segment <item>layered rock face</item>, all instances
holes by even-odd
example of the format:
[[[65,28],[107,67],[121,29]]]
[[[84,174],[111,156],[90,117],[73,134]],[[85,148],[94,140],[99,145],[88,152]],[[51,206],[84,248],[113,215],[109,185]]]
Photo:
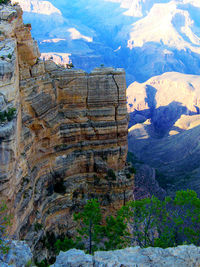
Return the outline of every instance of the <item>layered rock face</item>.
[[[24,25],[22,19],[22,10],[18,7],[2,6],[0,10],[1,21],[0,26],[1,33],[0,62],[0,89],[1,111],[9,111],[9,107],[16,107],[16,115],[12,119],[1,122],[0,129],[0,184],[1,197],[7,200],[8,205],[14,217],[12,232],[19,238],[25,238],[33,247],[37,245],[37,249],[41,249],[37,243],[47,230],[58,234],[73,230],[73,225],[70,218],[73,212],[78,210],[90,198],[97,197],[106,211],[110,213],[132,197],[133,183],[133,175],[127,175],[129,166],[125,166],[127,151],[127,122],[125,73],[122,69],[102,68],[96,69],[89,74],[79,70],[69,70],[59,67],[51,61],[40,61],[37,46],[30,33],[30,25]]]

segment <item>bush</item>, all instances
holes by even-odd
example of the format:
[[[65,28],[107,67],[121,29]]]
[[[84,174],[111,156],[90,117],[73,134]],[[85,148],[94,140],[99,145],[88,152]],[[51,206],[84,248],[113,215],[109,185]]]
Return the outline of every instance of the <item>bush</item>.
[[[99,202],[95,199],[89,200],[83,209],[83,211],[74,215],[74,219],[78,223],[77,232],[77,239],[66,238],[63,240],[56,240],[55,245],[57,254],[61,250],[67,250],[73,248],[85,249],[86,252],[92,253],[97,250],[103,250],[120,249],[125,247],[138,245],[141,247],[160,247],[164,248],[176,246],[184,244],[193,244],[200,247],[200,200],[195,192],[191,190],[185,191],[177,191],[175,198],[166,197],[164,201],[162,201],[155,197],[138,200],[129,202],[118,211],[116,216],[108,216],[105,218],[102,217],[102,213]]]
[[[0,4],[8,4],[12,2],[9,0],[0,0]]]
[[[58,239],[55,244],[56,250],[57,255],[60,251],[66,251],[71,249],[78,246],[77,245],[77,244],[73,239],[69,238],[65,238],[63,241],[59,239]]]
[[[10,121],[14,118],[16,111],[16,109],[14,108],[9,108],[8,111],[0,112],[0,122]]]
[[[83,249],[88,253],[92,254],[95,250],[108,250],[113,249],[120,248],[124,247],[127,243],[125,236],[128,234],[126,230],[127,226],[124,222],[124,218],[117,216],[107,216],[105,221],[103,222],[102,214],[99,202],[95,199],[90,199],[84,207],[82,212],[80,212],[74,215],[74,220],[78,223],[76,239],[66,238],[63,240],[58,239],[55,244],[57,255],[61,249],[62,250],[66,251],[72,248]]]
[[[6,111],[6,116],[8,121],[11,121],[14,117],[16,110],[15,108],[9,108],[7,112]]]
[[[131,230],[132,235],[131,238],[131,245],[137,244],[142,247],[147,247],[149,246],[166,248],[181,245],[186,243],[198,246],[200,245],[200,200],[195,192],[191,190],[176,192],[175,198],[166,197],[164,201],[161,201],[155,197],[139,200],[129,202],[127,205],[120,210],[121,216],[125,218]]]
[[[10,60],[12,58],[12,54],[9,53],[7,56]]]
[[[6,202],[1,202],[0,205],[0,253],[6,254],[9,250],[9,245],[7,240],[6,242],[6,230],[7,226],[11,225],[11,216],[7,214],[8,209],[5,203]]]
[[[45,259],[40,262],[36,262],[36,264],[35,262],[36,266],[41,267],[49,267],[50,265],[48,263],[47,259]]]

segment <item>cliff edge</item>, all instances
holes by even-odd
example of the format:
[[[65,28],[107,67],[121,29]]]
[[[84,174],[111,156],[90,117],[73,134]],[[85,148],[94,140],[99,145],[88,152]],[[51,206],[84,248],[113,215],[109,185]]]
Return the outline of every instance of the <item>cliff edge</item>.
[[[43,249],[40,241],[48,231],[57,234],[73,231],[73,224],[71,220],[71,215],[86,203],[87,199],[98,198],[107,213],[111,213],[125,202],[132,198],[134,175],[128,173],[128,166],[126,166],[127,146],[127,131],[128,125],[126,103],[126,89],[125,74],[122,69],[104,68],[96,68],[89,74],[79,70],[70,70],[57,66],[53,61],[41,61],[36,41],[32,39],[30,32],[31,26],[23,24],[21,7],[6,6],[2,5],[0,9],[0,109],[1,120],[0,125],[0,193],[1,199],[5,199],[14,217],[11,232],[19,239],[24,238],[36,250]],[[43,230],[38,231],[34,225],[40,225]]]

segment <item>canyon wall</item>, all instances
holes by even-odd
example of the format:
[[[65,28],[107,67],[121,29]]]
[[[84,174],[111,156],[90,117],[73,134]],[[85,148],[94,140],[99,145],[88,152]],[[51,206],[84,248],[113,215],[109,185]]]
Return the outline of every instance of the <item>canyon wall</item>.
[[[41,250],[43,245],[39,241],[47,231],[57,234],[65,233],[73,230],[71,215],[78,210],[91,198],[98,198],[106,213],[111,213],[124,203],[132,198],[134,174],[130,174],[130,167],[126,164],[127,148],[127,130],[128,124],[126,104],[126,89],[125,74],[122,69],[104,68],[96,68],[89,74],[79,70],[69,70],[58,66],[51,61],[41,61],[36,42],[32,38],[30,32],[31,26],[23,24],[21,9],[17,6],[0,6],[0,110],[2,115],[5,111],[9,112],[14,107],[16,111],[14,116],[6,119],[0,123],[0,193],[1,199],[6,199],[7,204],[14,218],[11,231],[18,238],[24,238],[36,250]]]

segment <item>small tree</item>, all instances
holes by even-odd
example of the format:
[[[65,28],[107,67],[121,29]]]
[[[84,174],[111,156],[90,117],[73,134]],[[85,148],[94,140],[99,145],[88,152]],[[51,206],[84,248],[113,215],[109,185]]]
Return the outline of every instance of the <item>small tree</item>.
[[[131,234],[130,240],[132,245],[138,244],[142,247],[155,246],[165,248],[180,245],[185,243],[190,244],[200,245],[200,200],[195,192],[191,190],[185,191],[177,191],[175,198],[168,197],[163,201],[161,201],[155,197],[148,199],[139,200],[128,202],[120,211],[123,217],[125,217]]]
[[[129,227],[130,237],[130,241],[131,245],[139,245],[140,247],[144,247],[153,246],[154,241],[154,237],[153,230],[155,228],[156,218],[157,218],[156,213],[156,209],[157,210],[160,203],[160,201],[156,198],[152,197],[152,199],[145,199],[133,201],[128,202],[119,212],[119,214],[125,218],[127,223]]]
[[[81,241],[85,243],[89,244],[85,246],[87,250],[91,255],[94,250],[96,250],[99,245],[101,237],[101,225],[100,225],[102,218],[101,212],[100,205],[96,199],[90,199],[84,207],[83,211],[79,213],[74,215],[74,219],[79,222],[78,235],[79,233],[79,241]]]
[[[1,202],[0,205],[0,252],[4,254],[6,254],[9,250],[9,244],[7,240],[6,239],[6,229],[11,223],[11,216],[9,215],[7,215],[7,210],[8,210],[6,205],[5,202]]]
[[[106,250],[120,249],[127,245],[128,243],[126,239],[126,236],[130,235],[129,234],[127,231],[127,225],[124,221],[124,219],[122,216],[118,215],[116,217],[110,216],[109,215],[106,219],[106,224],[103,228],[104,248]]]

